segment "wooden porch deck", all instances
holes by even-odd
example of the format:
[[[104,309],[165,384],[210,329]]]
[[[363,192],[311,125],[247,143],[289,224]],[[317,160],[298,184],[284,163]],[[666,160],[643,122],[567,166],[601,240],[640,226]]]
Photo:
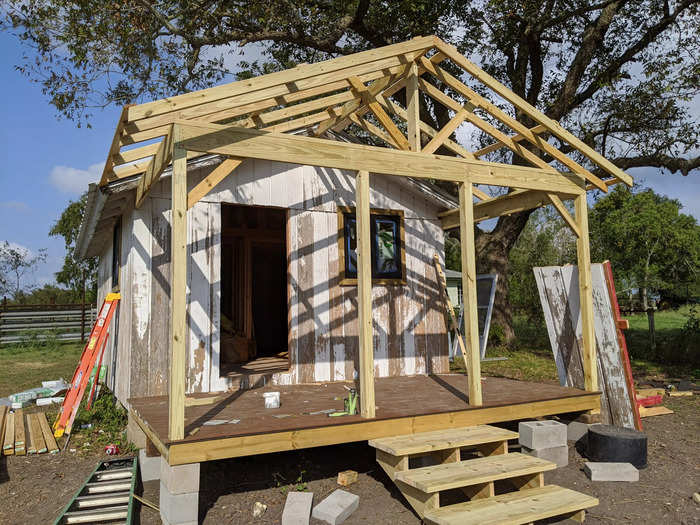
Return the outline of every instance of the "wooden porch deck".
[[[446,374],[442,375],[383,378],[376,380],[376,419],[364,419],[359,416],[330,417],[320,411],[331,409],[342,410],[344,398],[351,383],[329,383],[286,386],[274,385],[229,393],[213,404],[185,407],[185,439],[173,442],[168,441],[168,401],[166,396],[130,399],[131,415],[153,443],[172,465],[343,443],[454,427],[516,420],[599,408],[599,394],[552,384],[534,383],[487,376],[483,381],[483,407],[472,407],[467,404],[467,379],[464,375]],[[264,409],[263,392],[280,391],[282,404],[279,409]],[[226,421],[231,423],[205,424],[214,421]],[[196,397],[216,397],[211,394]]]

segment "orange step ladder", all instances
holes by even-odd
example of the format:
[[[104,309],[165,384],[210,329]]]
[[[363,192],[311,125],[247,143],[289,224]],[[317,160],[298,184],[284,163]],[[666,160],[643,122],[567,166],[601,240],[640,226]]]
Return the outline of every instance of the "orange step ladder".
[[[106,297],[91,332],[90,337],[83,351],[78,365],[74,373],[69,391],[68,391],[53,427],[55,437],[58,438],[66,434],[70,435],[73,423],[90,378],[91,372],[99,358],[100,364],[109,332],[108,329],[113,315],[120,298],[120,293],[110,293]],[[97,383],[99,371],[92,384]]]

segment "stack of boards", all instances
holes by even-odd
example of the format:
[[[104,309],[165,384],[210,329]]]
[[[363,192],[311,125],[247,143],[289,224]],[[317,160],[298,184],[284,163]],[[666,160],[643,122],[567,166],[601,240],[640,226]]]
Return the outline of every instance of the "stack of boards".
[[[2,454],[7,455],[19,455],[49,453],[57,453],[59,449],[44,413],[39,412],[24,415],[22,408],[12,412],[6,406],[0,406],[0,436],[2,436]]]

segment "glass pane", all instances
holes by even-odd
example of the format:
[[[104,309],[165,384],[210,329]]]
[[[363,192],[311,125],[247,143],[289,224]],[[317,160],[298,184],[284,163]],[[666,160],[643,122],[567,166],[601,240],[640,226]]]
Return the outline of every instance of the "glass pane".
[[[345,234],[346,266],[345,270],[348,277],[355,277],[357,273],[357,255],[356,251],[357,245],[356,222],[354,217],[350,215],[345,215],[344,219],[345,229]]]
[[[483,279],[477,279],[477,306],[488,306],[490,297],[491,290],[491,286],[493,282],[493,279],[489,278]]]
[[[377,274],[387,274],[399,272],[397,252],[398,237],[397,224],[395,220],[382,218],[376,218],[376,234],[377,252],[376,256],[377,268]]]

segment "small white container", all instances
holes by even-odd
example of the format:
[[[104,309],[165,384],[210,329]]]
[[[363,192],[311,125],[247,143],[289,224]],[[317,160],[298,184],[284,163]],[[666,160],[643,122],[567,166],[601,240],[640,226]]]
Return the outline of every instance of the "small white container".
[[[267,392],[263,394],[265,402],[265,408],[280,408],[280,392]]]

